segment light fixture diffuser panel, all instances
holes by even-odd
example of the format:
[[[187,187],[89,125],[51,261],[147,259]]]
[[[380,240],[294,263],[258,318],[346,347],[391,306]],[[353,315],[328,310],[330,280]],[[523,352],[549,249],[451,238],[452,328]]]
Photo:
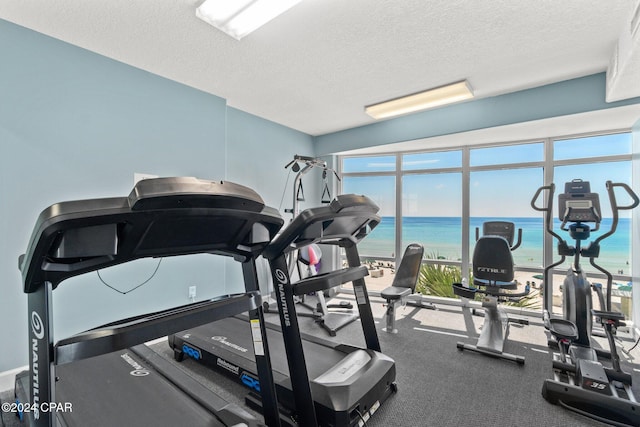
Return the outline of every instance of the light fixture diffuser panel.
[[[254,31],[300,2],[302,0],[207,0],[196,9],[196,16],[206,22],[236,39],[239,40]]]
[[[416,112],[449,104],[472,98],[473,98],[473,91],[467,80],[439,87],[418,93],[398,98],[365,107],[365,112],[372,117],[376,119],[382,119]]]

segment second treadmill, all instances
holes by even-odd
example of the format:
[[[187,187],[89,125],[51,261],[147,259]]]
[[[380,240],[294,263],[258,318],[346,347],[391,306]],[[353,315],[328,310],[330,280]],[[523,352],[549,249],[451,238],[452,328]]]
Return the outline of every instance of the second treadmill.
[[[380,221],[377,207],[368,197],[349,194],[337,196],[329,205],[305,210],[290,223],[262,254],[269,260],[274,281],[281,327],[266,325],[278,402],[293,425],[310,426],[347,426],[362,425],[396,389],[394,361],[381,352],[364,278],[368,273],[366,267],[360,265],[357,245]],[[251,336],[246,331],[246,320],[239,318],[228,318],[177,333],[168,338],[177,360],[182,360],[185,355],[227,374],[256,392],[260,390],[251,344]],[[366,344],[366,348],[336,343],[313,336],[300,333],[293,297],[314,292],[320,292],[349,282],[353,285]],[[287,253],[313,243],[336,245],[345,249],[348,267],[304,279],[291,284],[285,257]]]

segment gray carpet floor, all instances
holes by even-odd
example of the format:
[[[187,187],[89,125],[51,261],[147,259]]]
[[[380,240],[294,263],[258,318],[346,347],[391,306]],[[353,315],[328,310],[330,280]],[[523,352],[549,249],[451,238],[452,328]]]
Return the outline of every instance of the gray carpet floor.
[[[540,394],[543,380],[551,377],[551,355],[546,345],[547,336],[539,318],[531,318],[528,326],[512,324],[505,351],[526,357],[525,365],[457,349],[456,341],[475,343],[483,321],[482,317],[474,316],[466,309],[441,305],[436,311],[407,307],[399,310],[397,326],[399,333],[394,335],[381,331],[384,326],[382,300],[373,297],[372,301],[382,350],[396,361],[398,392],[385,402],[367,423],[368,427],[407,426],[556,426],[561,427],[605,425],[547,403]],[[152,345],[153,349],[214,390],[226,400],[243,405],[246,389],[227,378],[213,372],[191,360],[180,363],[174,361],[168,344],[163,342]],[[302,330],[331,339],[356,345],[364,343],[359,322],[354,323],[339,331],[337,337],[331,338],[309,318],[300,318]],[[625,370],[633,374],[635,395],[640,397],[640,350],[636,348],[629,354],[621,352]],[[5,425],[11,427],[20,425],[11,414],[3,414]],[[0,396],[3,402],[13,400],[13,392],[3,392]],[[618,344],[629,350],[634,343],[623,338]],[[277,321],[276,315],[267,315],[269,321]]]

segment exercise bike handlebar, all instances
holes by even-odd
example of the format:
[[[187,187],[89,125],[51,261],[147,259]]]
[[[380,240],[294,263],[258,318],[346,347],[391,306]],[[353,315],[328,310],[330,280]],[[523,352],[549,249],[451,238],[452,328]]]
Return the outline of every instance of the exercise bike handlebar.
[[[513,251],[519,247],[521,245],[522,241],[522,230],[520,227],[518,230],[517,236],[517,240],[515,244],[516,245],[510,246],[510,250]],[[479,227],[476,227],[475,235],[476,239],[476,243],[479,240],[480,236],[480,232]]]

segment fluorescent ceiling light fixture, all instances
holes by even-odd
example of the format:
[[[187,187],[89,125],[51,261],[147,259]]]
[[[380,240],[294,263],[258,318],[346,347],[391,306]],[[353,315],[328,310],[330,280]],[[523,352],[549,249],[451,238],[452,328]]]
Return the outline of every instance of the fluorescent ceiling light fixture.
[[[302,0],[205,0],[196,10],[196,16],[206,22],[236,39],[239,40],[289,9]]]
[[[415,112],[456,102],[468,99],[473,98],[473,91],[469,83],[465,80],[418,93],[372,105],[365,107],[365,112],[372,117],[376,119],[381,119]]]

